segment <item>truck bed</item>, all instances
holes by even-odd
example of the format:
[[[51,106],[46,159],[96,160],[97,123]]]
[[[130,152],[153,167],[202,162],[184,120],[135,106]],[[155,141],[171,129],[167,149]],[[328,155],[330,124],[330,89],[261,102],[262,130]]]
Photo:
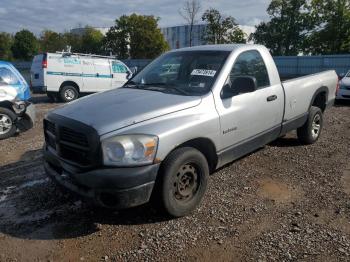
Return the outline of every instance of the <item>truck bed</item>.
[[[288,121],[302,116],[308,112],[310,106],[310,101],[313,101],[313,97],[318,89],[325,89],[327,94],[326,98],[328,103],[335,99],[336,88],[337,84],[338,78],[334,70],[330,70],[319,73],[296,78],[291,79],[281,82],[284,88],[285,96],[285,112],[283,121]]]

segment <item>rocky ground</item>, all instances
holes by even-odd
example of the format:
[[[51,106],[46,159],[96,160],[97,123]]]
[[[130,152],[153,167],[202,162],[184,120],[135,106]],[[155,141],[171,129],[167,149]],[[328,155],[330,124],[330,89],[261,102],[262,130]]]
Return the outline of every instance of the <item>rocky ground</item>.
[[[201,207],[190,216],[178,219],[169,219],[158,213],[149,205],[118,212],[93,211],[78,199],[60,191],[45,175],[43,170],[41,148],[43,144],[42,121],[44,114],[59,105],[50,103],[41,97],[34,97],[38,111],[38,119],[34,129],[17,136],[0,142],[0,261],[194,261],[350,261],[350,104],[340,104],[326,112],[323,134],[316,144],[309,146],[299,145],[294,132],[217,171],[211,176],[207,193]]]

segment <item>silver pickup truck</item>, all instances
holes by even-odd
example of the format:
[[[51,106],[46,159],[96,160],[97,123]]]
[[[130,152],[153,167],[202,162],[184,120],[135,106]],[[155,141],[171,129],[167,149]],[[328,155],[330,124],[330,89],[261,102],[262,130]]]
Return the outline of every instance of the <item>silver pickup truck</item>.
[[[338,79],[334,70],[282,82],[270,53],[265,47],[257,45],[211,45],[180,49],[169,52],[159,57],[131,79],[121,88],[89,96],[63,106],[49,113],[44,120],[44,130],[46,142],[44,148],[46,173],[61,185],[75,192],[101,206],[113,209],[119,209],[140,205],[154,199],[169,215],[176,217],[187,215],[199,205],[207,188],[208,176],[218,168],[274,140],[290,131],[295,130],[301,143],[312,144],[319,138],[323,124],[323,113],[334,101]]]

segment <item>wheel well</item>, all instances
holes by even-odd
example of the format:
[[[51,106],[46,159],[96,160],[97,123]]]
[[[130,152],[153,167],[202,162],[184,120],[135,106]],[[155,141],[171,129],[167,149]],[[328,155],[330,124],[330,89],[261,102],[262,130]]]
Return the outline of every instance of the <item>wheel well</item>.
[[[206,158],[209,166],[210,173],[214,172],[216,168],[218,162],[218,158],[216,152],[216,148],[214,144],[210,139],[206,138],[197,138],[188,141],[182,144],[175,148],[186,147],[192,147],[196,149],[202,153]]]
[[[2,107],[10,110],[14,112],[14,111],[12,107],[12,103],[8,101],[1,101],[0,103],[0,107]]]
[[[327,93],[326,91],[322,91],[318,93],[315,97],[313,101],[312,106],[314,106],[319,107],[322,111],[323,113],[326,108],[327,97]]]
[[[66,81],[62,83],[60,87],[60,92],[61,90],[64,86],[73,86],[78,90],[76,91],[80,92],[80,88],[79,87],[75,82],[71,81]]]

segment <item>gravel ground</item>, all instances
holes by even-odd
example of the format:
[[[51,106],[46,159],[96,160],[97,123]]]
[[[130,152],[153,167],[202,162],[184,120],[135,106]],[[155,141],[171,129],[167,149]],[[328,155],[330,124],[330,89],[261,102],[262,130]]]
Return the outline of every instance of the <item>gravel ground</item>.
[[[38,120],[34,128],[13,138],[0,142],[0,261],[165,261],[169,260],[178,261],[350,261],[350,103],[338,105],[326,112],[324,129],[320,139],[315,145],[301,146],[292,133],[237,161],[220,169],[211,176],[207,193],[203,202],[196,212],[187,217],[169,220],[158,213],[149,205],[118,212],[93,211],[77,198],[59,190],[43,173],[41,148],[43,144],[42,117],[50,110],[59,105],[50,103],[41,97],[34,97],[38,111]]]

